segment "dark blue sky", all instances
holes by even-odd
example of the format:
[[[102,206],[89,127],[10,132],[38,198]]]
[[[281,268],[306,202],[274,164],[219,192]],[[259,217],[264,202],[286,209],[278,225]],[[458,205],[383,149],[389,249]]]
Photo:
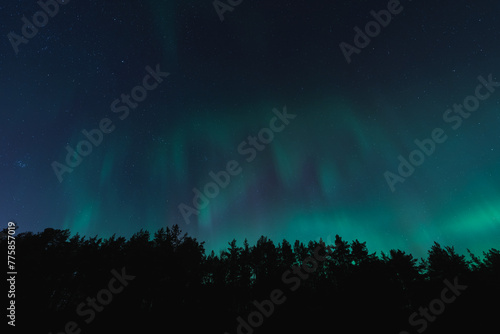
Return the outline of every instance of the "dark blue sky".
[[[40,231],[47,227],[68,228],[75,233],[107,237],[116,233],[127,237],[142,228],[154,231],[178,223],[184,231],[206,242],[206,248],[218,250],[234,238],[254,242],[262,234],[276,241],[327,239],[339,234],[346,239],[365,241],[372,252],[397,248],[422,256],[434,241],[478,252],[500,245],[500,160],[499,127],[500,89],[495,86],[500,79],[498,1],[442,1],[438,3],[375,1],[243,1],[220,18],[211,1],[70,1],[56,8],[46,0],[53,17],[40,15],[36,36],[27,26],[23,43],[23,15],[29,21],[41,7],[34,1],[16,1],[0,6],[0,26],[4,36],[0,45],[0,93],[2,97],[0,136],[0,223],[15,220],[22,231]],[[340,47],[343,42],[355,47],[356,27],[363,31],[374,18],[370,11],[387,10],[388,6],[398,12],[385,27],[367,32],[373,36],[347,60]],[[67,149],[80,151],[80,162],[73,169],[66,161]],[[431,144],[427,140],[437,128],[442,143]],[[428,154],[419,153],[415,139],[427,144]],[[94,134],[94,146],[82,131]],[[215,183],[209,172],[219,175],[219,185]],[[203,194],[193,203],[198,190]],[[98,135],[104,128],[112,132]],[[59,167],[60,180],[53,164]]]

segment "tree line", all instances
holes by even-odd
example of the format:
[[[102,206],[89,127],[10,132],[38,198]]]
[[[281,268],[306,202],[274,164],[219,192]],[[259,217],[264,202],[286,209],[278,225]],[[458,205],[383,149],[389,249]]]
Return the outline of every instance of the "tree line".
[[[151,232],[142,229],[128,239],[114,235],[109,238],[87,237],[64,230],[48,228],[38,233],[26,232],[16,235],[17,280],[16,285],[17,327],[48,333],[78,333],[75,328],[64,329],[69,320],[76,322],[81,333],[136,332],[158,331],[173,332],[239,333],[312,332],[342,332],[363,333],[373,331],[420,333],[450,333],[456,330],[487,328],[493,324],[499,309],[500,250],[495,249],[485,250],[481,256],[457,254],[454,247],[435,243],[428,251],[426,258],[417,259],[400,249],[378,255],[368,251],[366,243],[356,240],[349,242],[337,235],[332,245],[326,245],[321,241],[311,241],[307,244],[297,241],[292,244],[286,240],[276,243],[264,236],[251,246],[246,239],[240,247],[234,239],[220,254],[205,252],[204,243],[181,232],[178,225]],[[411,324],[409,318],[441,295],[446,281],[457,280],[468,288],[455,301],[424,327]],[[102,300],[89,323],[77,313],[77,307],[93,298],[104,299],[103,289],[113,288],[110,282],[122,270],[134,278],[106,305]],[[280,303],[274,305],[272,315],[250,319],[259,326],[249,325],[249,316],[268,300],[281,291]],[[292,291],[284,278],[285,273],[290,274],[294,267],[300,280],[300,287]],[[6,235],[1,235],[0,242],[2,249],[7,249]],[[314,257],[315,253],[323,259],[314,263],[305,260]],[[299,267],[307,269],[299,276]],[[260,313],[266,315],[265,307]]]

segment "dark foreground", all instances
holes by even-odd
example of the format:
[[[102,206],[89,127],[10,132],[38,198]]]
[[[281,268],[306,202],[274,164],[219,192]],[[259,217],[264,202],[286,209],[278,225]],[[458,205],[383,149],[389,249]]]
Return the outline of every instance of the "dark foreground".
[[[161,229],[152,236],[142,230],[129,239],[113,237],[109,239],[69,237],[71,231],[48,229],[41,233],[21,233],[15,237],[16,263],[15,296],[15,327],[7,326],[9,310],[4,310],[3,321],[9,332],[60,333],[246,333],[440,333],[485,332],[498,331],[498,321],[500,293],[500,251],[493,249],[486,251],[479,258],[471,254],[467,257],[456,254],[453,248],[436,244],[429,250],[428,257],[419,261],[399,250],[377,256],[368,252],[364,243],[356,241],[349,243],[337,236],[334,245],[312,242],[307,245],[297,242],[292,245],[285,240],[277,245],[263,236],[254,246],[237,247],[232,241],[227,250],[218,255],[205,253],[202,242],[180,233],[178,226],[169,229]],[[5,234],[0,241],[1,249],[7,250],[7,240]]]

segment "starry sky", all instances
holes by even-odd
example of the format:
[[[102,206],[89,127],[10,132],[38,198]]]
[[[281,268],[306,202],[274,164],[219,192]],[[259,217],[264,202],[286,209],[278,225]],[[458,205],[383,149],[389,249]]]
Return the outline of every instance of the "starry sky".
[[[67,229],[88,236],[131,235],[142,228],[153,231],[176,224],[217,252],[233,239],[253,243],[263,234],[274,240],[332,240],[337,233],[345,239],[366,241],[370,251],[385,252],[394,247],[423,257],[434,241],[478,253],[500,245],[500,89],[499,1],[489,0],[474,2],[461,0],[427,1],[308,1],[302,0],[252,1],[150,0],[62,1],[57,11],[52,1],[45,1],[49,15],[35,14],[43,8],[34,1],[21,0],[0,4],[0,26],[3,33],[0,52],[0,225],[14,219],[21,231],[41,231],[47,227]],[[202,194],[193,205],[194,193],[214,181],[210,173],[220,175],[220,186],[208,188],[211,199]],[[370,38],[365,27],[382,9],[391,14],[390,23],[368,25]],[[416,140],[427,144],[428,155],[417,152]],[[398,158],[419,164],[411,171],[404,163]],[[441,143],[428,144],[436,130]],[[84,132],[95,134],[91,145]],[[468,103],[468,110],[454,107]],[[68,154],[74,169],[65,160]]]

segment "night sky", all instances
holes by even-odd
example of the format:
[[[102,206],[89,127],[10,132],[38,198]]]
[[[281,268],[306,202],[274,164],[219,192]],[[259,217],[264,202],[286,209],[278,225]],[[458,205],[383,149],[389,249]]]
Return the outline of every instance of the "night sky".
[[[3,36],[0,45],[1,100],[0,147],[0,222],[5,228],[11,219],[20,226],[19,232],[59,228],[89,236],[131,235],[142,228],[152,231],[176,224],[217,252],[235,237],[240,244],[246,237],[252,245],[262,234],[274,240],[333,240],[336,233],[345,239],[366,241],[370,252],[397,248],[423,257],[435,240],[465,253],[467,248],[477,253],[500,245],[500,83],[500,29],[498,1],[378,1],[233,0],[229,1],[156,0],[62,1],[57,12],[52,1],[41,0],[51,15],[38,15],[38,28],[24,23],[43,8],[34,1],[5,1],[0,7],[0,25]],[[366,24],[376,19],[371,11],[386,25],[368,24],[370,37],[366,35]],[[196,190],[208,192],[193,205]],[[211,174],[218,174],[220,186],[215,184]],[[70,153],[79,147],[79,158]]]

